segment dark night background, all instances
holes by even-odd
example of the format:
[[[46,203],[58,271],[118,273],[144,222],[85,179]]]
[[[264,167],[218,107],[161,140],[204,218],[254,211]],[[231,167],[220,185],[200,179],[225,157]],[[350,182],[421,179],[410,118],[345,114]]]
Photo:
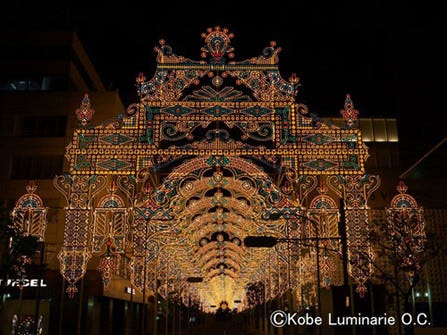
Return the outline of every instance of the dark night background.
[[[447,26],[445,1],[412,2],[411,1],[289,1],[254,2],[250,1],[190,1],[76,2],[72,4],[62,1],[56,3],[20,1],[6,7],[2,4],[0,18],[1,30],[28,30],[35,31],[75,29],[107,88],[119,90],[126,106],[137,100],[134,79],[140,71],[150,78],[155,69],[155,55],[153,48],[162,37],[173,49],[174,53],[193,59],[200,59],[201,33],[216,25],[229,28],[235,35],[232,44],[235,48],[235,61],[258,56],[272,39],[283,49],[280,55],[280,69],[285,80],[294,72],[301,78],[301,88],[296,100],[307,104],[311,112],[323,117],[339,116],[346,93],[350,93],[360,116],[397,117],[399,121],[400,142],[402,146],[409,145],[406,139],[421,138],[420,148],[405,163],[409,165],[446,136],[442,124],[445,112],[444,98],[447,54],[445,50]]]

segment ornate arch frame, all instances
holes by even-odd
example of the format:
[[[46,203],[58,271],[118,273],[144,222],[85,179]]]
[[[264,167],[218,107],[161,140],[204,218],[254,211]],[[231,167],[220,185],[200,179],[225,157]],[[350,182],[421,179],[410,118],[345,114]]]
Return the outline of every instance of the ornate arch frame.
[[[226,28],[214,27],[203,34],[202,60],[197,61],[176,55],[163,40],[155,50],[157,54],[157,68],[152,79],[148,80],[142,73],[136,79],[140,102],[129,106],[126,115],[96,126],[88,125],[94,113],[87,94],[76,112],[80,124],[66,150],[66,157],[69,162],[69,174],[56,177],[54,183],[67,199],[64,242],[60,255],[61,272],[69,285],[67,291],[73,295],[76,291],[76,282],[84,275],[93,252],[100,252],[93,245],[98,240],[95,228],[98,214],[118,210],[105,207],[101,202],[107,194],[121,197],[120,211],[127,217],[118,239],[113,229],[106,231],[115,248],[130,258],[130,278],[133,285],[140,290],[157,290],[156,285],[162,267],[165,275],[170,272],[180,281],[193,274],[203,274],[194,262],[181,268],[180,273],[166,263],[172,254],[179,253],[178,242],[190,233],[188,224],[195,226],[194,215],[205,215],[199,210],[226,200],[236,221],[238,214],[246,222],[254,222],[253,227],[234,224],[234,232],[271,233],[279,237],[302,236],[307,220],[323,210],[330,212],[332,223],[337,216],[338,208],[320,208],[314,199],[318,180],[328,186],[336,197],[343,199],[346,215],[349,273],[357,284],[357,290],[363,295],[371,272],[371,249],[368,238],[369,227],[367,198],[380,184],[379,177],[366,174],[364,164],[368,157],[368,150],[357,127],[357,112],[348,94],[341,112],[345,126],[338,127],[309,114],[306,106],[295,101],[300,79],[294,75],[287,81],[281,77],[278,66],[280,49],[273,41],[260,56],[236,62],[232,60],[235,52],[230,43],[233,36]],[[227,256],[229,263],[236,263],[223,268],[242,269],[236,277],[243,279],[235,290],[240,292],[242,283],[259,280],[271,281],[271,273],[267,274],[260,270],[271,251],[246,251],[249,271],[236,261],[236,255]],[[288,273],[295,271],[298,263],[290,260],[294,253],[281,244],[274,248],[280,265],[275,273],[279,283],[270,295],[275,295],[300,281],[292,279],[285,285],[280,273],[286,265]],[[178,263],[185,262],[199,245],[199,240],[185,247],[188,252],[178,256]],[[223,235],[223,241],[212,241],[217,245],[227,242],[226,238],[241,236]],[[208,263],[199,256],[198,261],[205,269]],[[214,279],[222,269],[212,267]],[[206,226],[193,231],[201,234],[206,231]],[[208,196],[205,191],[221,190],[221,196],[217,191]],[[223,184],[224,180],[232,186],[228,191]],[[211,295],[211,283],[205,295]],[[122,246],[117,245],[117,240],[124,241]],[[224,197],[227,190],[232,197]],[[320,201],[326,196],[320,193]]]

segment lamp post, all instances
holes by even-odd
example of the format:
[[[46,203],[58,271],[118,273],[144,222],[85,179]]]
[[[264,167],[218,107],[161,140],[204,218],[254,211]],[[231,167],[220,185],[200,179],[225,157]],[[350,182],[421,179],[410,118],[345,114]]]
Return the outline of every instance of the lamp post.
[[[246,247],[257,248],[261,248],[263,247],[270,248],[274,246],[279,243],[289,243],[291,242],[300,244],[306,246],[312,246],[304,242],[315,242],[316,255],[317,267],[317,280],[321,280],[320,279],[319,259],[318,254],[320,249],[323,249],[319,245],[319,240],[340,240],[340,237],[330,237],[322,238],[318,237],[296,238],[277,238],[270,236],[247,236],[244,240],[244,244]],[[338,250],[332,249],[326,249],[332,251],[336,251]],[[318,299],[318,303],[320,304],[320,299]],[[319,288],[319,281],[318,283],[318,290]]]
[[[330,237],[321,237],[319,226],[319,222],[313,220],[307,216],[299,214],[296,209],[287,209],[271,213],[267,212],[263,214],[263,218],[271,220],[278,220],[281,216],[287,220],[291,217],[301,218],[312,224],[315,230],[315,236],[295,238],[290,238],[288,234],[288,228],[287,230],[287,238],[278,238],[271,236],[247,236],[244,241],[244,244],[248,247],[266,247],[270,248],[274,246],[278,243],[295,243],[304,246],[315,248],[316,253],[317,301],[317,315],[320,315],[321,311],[321,306],[320,283],[321,278],[320,265],[320,257],[319,252],[321,248],[319,244],[321,240],[334,240],[341,241],[343,250],[346,250],[346,236],[343,232],[345,227],[340,227],[339,232],[340,236]],[[345,280],[347,282],[347,257],[344,261],[343,271]],[[339,252],[339,250],[328,249],[325,245],[324,250]]]

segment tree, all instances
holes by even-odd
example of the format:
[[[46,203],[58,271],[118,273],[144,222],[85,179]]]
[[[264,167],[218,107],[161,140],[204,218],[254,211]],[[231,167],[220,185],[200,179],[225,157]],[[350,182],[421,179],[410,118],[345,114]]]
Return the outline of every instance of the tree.
[[[413,313],[413,307],[412,298],[414,289],[420,281],[423,268],[426,263],[440,252],[441,248],[440,241],[434,236],[427,236],[425,232],[425,225],[417,211],[412,209],[407,209],[402,211],[389,211],[386,220],[379,220],[375,222],[375,226],[380,229],[372,231],[370,236],[372,245],[376,254],[376,258],[373,262],[379,280],[389,283],[393,287],[396,300],[396,310],[399,315],[402,303],[404,308],[403,313]],[[406,328],[406,334],[413,334],[413,325]]]
[[[3,296],[7,293],[8,285],[8,279],[19,283],[20,290],[22,290],[24,282],[27,276],[27,269],[29,264],[31,264],[31,257],[35,254],[39,247],[38,237],[30,235],[24,236],[19,229],[9,224],[4,214],[2,214],[0,224],[0,240],[1,270],[2,278],[1,276],[0,295],[0,315],[2,311]]]

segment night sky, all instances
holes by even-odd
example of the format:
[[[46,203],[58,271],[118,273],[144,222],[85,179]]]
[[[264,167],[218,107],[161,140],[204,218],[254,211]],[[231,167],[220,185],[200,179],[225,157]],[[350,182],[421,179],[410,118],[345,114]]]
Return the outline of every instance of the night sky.
[[[3,10],[0,17],[2,30],[51,30],[76,29],[107,89],[118,89],[126,105],[138,99],[134,85],[137,74],[142,71],[149,79],[154,72],[155,56],[153,49],[162,37],[175,53],[198,61],[202,42],[201,33],[214,26],[226,27],[235,34],[232,44],[235,48],[235,61],[260,55],[273,39],[282,49],[279,66],[285,80],[294,72],[300,77],[302,85],[296,100],[306,103],[311,112],[323,117],[338,116],[344,102],[345,94],[349,92],[361,116],[398,117],[402,146],[406,143],[405,139],[420,137],[423,142],[420,151],[421,155],[445,136],[440,120],[445,117],[446,69],[447,54],[445,50],[447,26],[445,1],[408,2],[407,1],[378,1],[271,1],[264,5],[259,2],[243,1],[180,1],[147,1],[103,2],[93,5],[89,2],[70,5],[61,1],[51,5],[41,2],[18,1],[7,10]]]

